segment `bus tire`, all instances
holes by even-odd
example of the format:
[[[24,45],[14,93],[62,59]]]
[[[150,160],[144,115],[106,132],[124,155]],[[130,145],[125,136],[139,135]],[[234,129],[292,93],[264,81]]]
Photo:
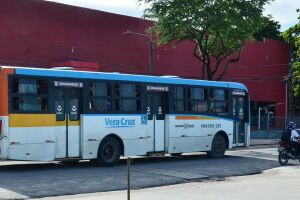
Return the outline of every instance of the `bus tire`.
[[[207,152],[208,156],[212,158],[220,158],[224,156],[226,147],[226,142],[223,136],[218,134],[213,138],[213,139],[211,147],[211,151]]]
[[[119,143],[115,138],[111,137],[106,137],[108,138],[104,138],[104,139],[101,143],[98,149],[97,157],[96,161],[98,165],[105,166],[105,167],[112,166],[118,164],[120,158],[121,152],[121,147]]]

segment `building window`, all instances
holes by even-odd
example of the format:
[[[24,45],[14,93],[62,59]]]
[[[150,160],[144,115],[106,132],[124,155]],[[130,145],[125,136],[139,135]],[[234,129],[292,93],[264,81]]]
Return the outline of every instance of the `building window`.
[[[130,84],[116,84],[115,87],[115,107],[116,111],[121,112],[140,112],[141,110],[141,89],[140,85]]]
[[[111,84],[109,83],[101,82],[97,82],[95,83],[91,83],[90,86],[90,98],[89,107],[90,111],[95,112],[108,112],[112,111],[112,105],[111,88]]]
[[[48,82],[45,80],[40,80],[21,78],[22,79],[15,78],[14,80],[13,78],[12,88],[13,92],[12,97],[12,109],[16,111],[37,112],[47,112],[48,110]]]

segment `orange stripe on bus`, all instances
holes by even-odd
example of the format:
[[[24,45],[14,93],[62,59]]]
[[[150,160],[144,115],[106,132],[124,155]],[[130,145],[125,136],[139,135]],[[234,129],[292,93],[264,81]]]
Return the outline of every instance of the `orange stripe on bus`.
[[[176,116],[176,118],[174,119],[179,120],[197,120],[198,119],[197,116]]]
[[[66,121],[56,121],[56,115],[54,114],[10,114],[9,117],[9,127],[45,127],[62,126],[66,126]],[[80,121],[70,121],[69,119],[68,124],[70,126],[80,126]]]
[[[8,116],[8,75],[10,74],[14,74],[15,72],[16,71],[12,68],[2,68],[0,72],[0,101],[0,116]]]

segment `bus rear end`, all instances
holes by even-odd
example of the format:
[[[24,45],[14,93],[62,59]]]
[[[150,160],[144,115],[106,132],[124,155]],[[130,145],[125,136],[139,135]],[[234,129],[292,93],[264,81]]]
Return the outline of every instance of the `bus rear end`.
[[[9,123],[8,114],[8,75],[14,73],[14,69],[12,68],[0,68],[0,159],[7,159],[8,153],[7,148],[8,150],[8,127]]]

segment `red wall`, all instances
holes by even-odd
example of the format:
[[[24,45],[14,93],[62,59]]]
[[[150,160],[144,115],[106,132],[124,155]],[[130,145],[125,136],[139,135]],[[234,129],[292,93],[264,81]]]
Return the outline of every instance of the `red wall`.
[[[267,40],[264,42],[252,42],[247,45],[243,52],[242,58],[239,62],[234,64],[230,70],[226,78],[230,80],[241,82],[247,85],[250,95],[252,101],[256,101],[275,102],[281,104],[276,107],[277,115],[283,116],[285,112],[285,84],[282,83],[283,76],[287,75],[288,71],[289,52],[288,45],[282,42],[273,40]]]
[[[121,34],[128,30],[145,34],[145,29],[153,24],[153,22],[136,18],[97,11],[38,0],[0,0],[0,65],[32,66],[37,67],[51,67],[65,61],[82,61],[95,63],[100,66],[99,71],[107,71],[148,74],[148,46],[149,38],[130,34]],[[249,42],[244,49],[240,61],[230,67],[224,79],[246,83],[248,87],[253,100],[284,103],[285,95],[284,85],[280,82],[283,76],[287,74],[288,52],[288,46],[282,42],[270,40],[263,42]],[[157,75],[177,75],[185,77],[199,78],[201,73],[200,63],[192,56],[193,45],[187,41],[174,48],[171,46],[155,47],[153,51],[154,55],[154,68],[153,73]],[[284,115],[284,106],[278,106],[277,115]],[[94,63],[91,70],[95,70]]]

